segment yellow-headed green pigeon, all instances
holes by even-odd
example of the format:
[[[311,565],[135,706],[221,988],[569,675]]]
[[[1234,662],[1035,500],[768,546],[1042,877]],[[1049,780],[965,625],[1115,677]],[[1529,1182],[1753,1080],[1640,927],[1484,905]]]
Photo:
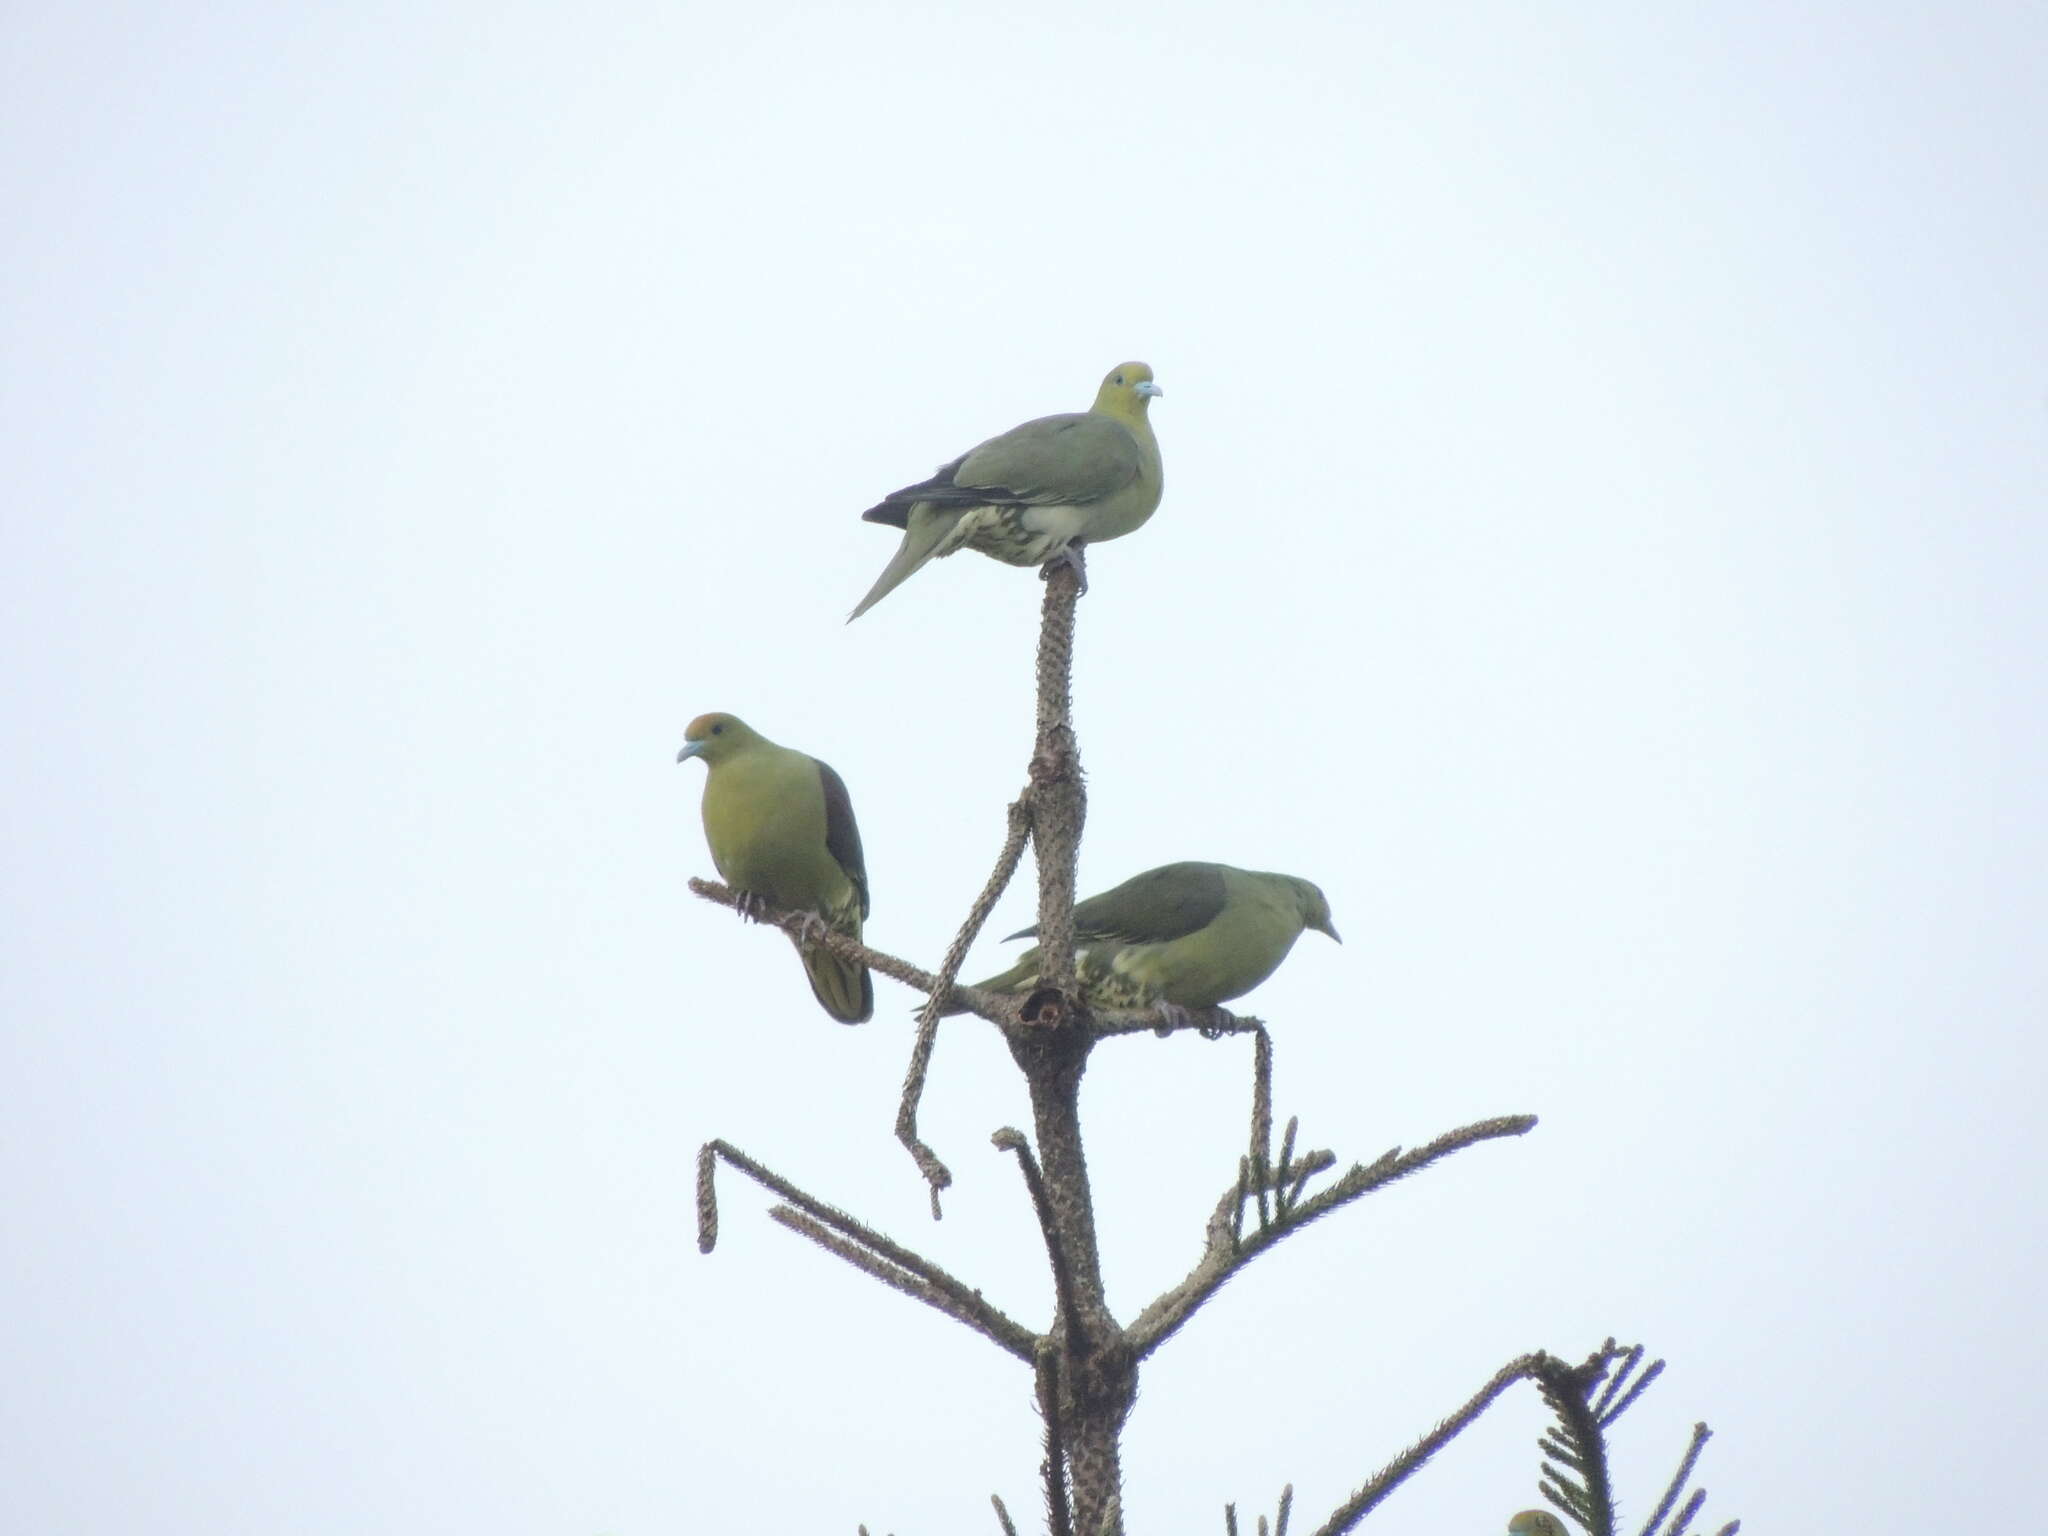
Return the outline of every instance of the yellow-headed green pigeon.
[[[861,843],[847,791],[839,775],[825,763],[765,739],[732,714],[708,713],[690,722],[677,761],[702,757],[708,769],[702,804],[703,823],[714,862],[721,877],[738,891],[799,913],[814,914],[816,921],[858,941],[870,904]],[[841,1023],[865,1022],[873,1013],[873,983],[867,968],[798,941],[799,953],[818,1002]]]
[[[1153,1008],[1172,1021],[1188,1010],[1213,1007],[1250,991],[1278,968],[1305,927],[1338,939],[1324,893],[1310,881],[1282,874],[1247,871],[1216,863],[1180,862],[1150,870],[1075,905],[1077,978],[1091,1007],[1132,1010]],[[1027,994],[1039,984],[1039,952],[1034,946],[1009,970],[979,984],[983,989],[1013,995]],[[1035,926],[1008,937],[1035,937]]]
[[[1090,410],[1037,418],[987,441],[941,467],[930,479],[896,490],[861,516],[905,530],[900,548],[848,619],[860,616],[930,560],[970,547],[1010,564],[1030,567],[1064,555],[1078,566],[1080,546],[1117,538],[1140,527],[1158,507],[1163,483],[1160,452],[1147,415],[1149,400],[1161,393],[1147,364],[1132,362],[1109,371]]]

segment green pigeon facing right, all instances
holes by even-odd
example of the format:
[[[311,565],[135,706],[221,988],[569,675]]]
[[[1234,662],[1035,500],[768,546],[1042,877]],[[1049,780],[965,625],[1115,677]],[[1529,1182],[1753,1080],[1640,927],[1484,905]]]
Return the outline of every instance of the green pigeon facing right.
[[[934,558],[970,547],[1012,565],[1031,566],[1064,556],[1079,566],[1079,547],[1116,538],[1140,528],[1157,509],[1163,485],[1160,451],[1146,411],[1151,399],[1162,394],[1149,365],[1131,361],[1106,374],[1089,411],[1036,418],[985,442],[944,465],[929,479],[898,489],[862,514],[863,519],[904,529],[900,548],[847,620],[857,618]]]
[[[858,941],[871,906],[862,847],[845,784],[828,764],[764,738],[732,714],[710,712],[690,722],[677,762],[700,756],[708,766],[701,815],[714,863],[722,878],[745,897],[763,898]],[[799,953],[817,1001],[839,1023],[861,1023],[873,1016],[873,987],[867,967],[798,940]]]
[[[1279,967],[1304,929],[1314,929],[1340,942],[1323,892],[1310,881],[1282,874],[1248,871],[1221,864],[1189,861],[1153,868],[1075,906],[1077,978],[1091,1007],[1130,1010],[1154,1009],[1174,1023],[1188,1010],[1214,1007],[1251,991]],[[1009,970],[979,984],[982,989],[1009,995],[1029,994],[1039,983],[1039,950],[1034,946]],[[1036,937],[1035,925],[1009,937]]]

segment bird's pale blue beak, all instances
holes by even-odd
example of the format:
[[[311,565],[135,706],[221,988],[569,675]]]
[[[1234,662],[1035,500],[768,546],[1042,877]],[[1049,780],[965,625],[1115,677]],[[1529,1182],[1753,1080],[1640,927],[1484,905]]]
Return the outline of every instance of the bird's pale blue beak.
[[[696,741],[686,742],[677,755],[676,760],[679,764],[702,753],[710,744],[710,739],[707,737]]]
[[[1162,397],[1164,392],[1162,387],[1155,382],[1148,380],[1140,382],[1134,386],[1134,392],[1144,397]]]

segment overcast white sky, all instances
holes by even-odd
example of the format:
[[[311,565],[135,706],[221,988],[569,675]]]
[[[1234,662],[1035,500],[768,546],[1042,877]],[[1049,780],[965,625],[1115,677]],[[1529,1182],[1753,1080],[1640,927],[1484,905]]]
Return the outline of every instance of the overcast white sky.
[[[1023,417],[1082,406],[1111,363],[1152,362],[1168,491],[1148,528],[1097,553],[1081,621],[1077,706],[1092,795],[1085,888],[1187,856],[1306,874],[1327,889],[1345,947],[1310,938],[1249,1003],[1276,1031],[1280,1109],[1348,1161],[1497,1112],[1541,1114],[1528,1139],[1475,1150],[1298,1238],[1232,1285],[1148,1370],[1126,1445],[1132,1533],[1209,1531],[1293,1481],[1310,1522],[1518,1352],[1641,1338],[1672,1364],[1617,1437],[1631,1510],[1643,1515],[1696,1418],[1711,1421],[1709,1514],[1760,1531],[1988,1531],[2036,1502],[2043,1419],[2044,509],[2048,509],[2048,21],[2038,6],[1028,5],[165,6],[12,5],[0,28],[0,450],[5,460],[0,769],[0,1507],[21,1532],[545,1533],[993,1531],[987,1494],[1037,1510],[1029,1379],[1011,1360],[763,1220],[765,1201],[728,1182],[721,1249],[694,1252],[693,1152],[720,1134],[930,1253],[1034,1326],[1050,1311],[1042,1254],[1013,1170],[986,1138],[1026,1110],[1001,1046],[970,1020],[942,1038],[924,1122],[960,1180],[938,1227],[890,1130],[915,996],[883,982],[871,1026],[831,1026],[781,939],[693,899],[702,772],[671,761],[691,715],[725,708],[841,770],[866,834],[879,945],[932,961],[985,873],[1027,753],[1036,581],[973,556],[928,569],[856,626],[840,624],[894,544],[859,509]],[[1103,1047],[1085,1093],[1112,1302],[1125,1317],[1184,1272],[1243,1138],[1246,1046],[1144,1037]],[[1522,1391],[1368,1522],[1382,1536],[1494,1532],[1533,1495],[1539,1405]]]

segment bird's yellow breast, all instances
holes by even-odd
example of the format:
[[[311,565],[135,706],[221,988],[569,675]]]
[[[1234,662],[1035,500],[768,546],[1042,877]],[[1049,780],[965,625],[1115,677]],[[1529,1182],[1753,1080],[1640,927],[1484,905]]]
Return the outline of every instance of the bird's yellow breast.
[[[826,810],[816,763],[805,755],[764,744],[711,767],[701,807],[707,840],[720,875],[734,887],[761,894],[781,906],[831,915],[851,904],[857,909],[857,892],[827,846]]]

